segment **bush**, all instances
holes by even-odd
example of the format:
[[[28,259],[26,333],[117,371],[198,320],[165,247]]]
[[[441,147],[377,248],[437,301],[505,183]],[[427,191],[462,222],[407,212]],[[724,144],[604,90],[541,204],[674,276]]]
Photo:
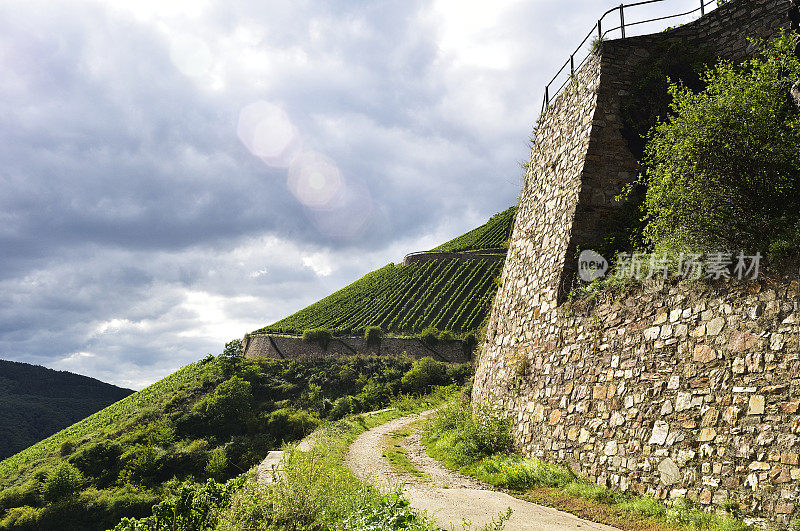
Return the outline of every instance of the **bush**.
[[[353,398],[353,397],[349,395],[336,399],[328,415],[329,420],[338,420],[350,414],[358,412],[357,403]]]
[[[800,219],[800,115],[788,96],[788,89],[800,76],[800,60],[793,54],[795,36],[783,35],[757,57],[739,66],[723,61],[704,75],[705,90],[699,93],[675,84],[671,88],[673,117],[657,126],[651,133],[645,151],[646,178],[645,221],[644,237],[647,244],[659,251],[675,253],[686,251],[703,252],[744,250],[752,253],[766,248],[778,240],[795,240]]]
[[[429,423],[426,435],[426,440],[436,452],[443,456],[452,466],[461,467],[472,465],[484,458],[495,454],[513,451],[513,441],[511,433],[510,422],[505,418],[487,409],[477,409],[474,413],[469,404],[454,402],[442,408],[434,415]]]
[[[74,439],[65,439],[61,444],[59,453],[61,457],[65,457],[71,454],[74,450],[76,446],[76,443]]]
[[[333,337],[331,330],[320,328],[315,329],[309,329],[304,331],[302,337],[303,340],[310,343],[315,343],[325,350],[327,350],[329,344]]]
[[[454,337],[452,333],[448,331],[441,331],[438,336],[438,341],[451,341],[455,338]]]
[[[268,418],[267,423],[267,430],[269,435],[274,439],[280,441],[292,441],[300,439],[311,432],[318,426],[320,422],[318,418],[303,410],[296,411],[290,408],[282,408],[271,413]]]
[[[422,331],[419,337],[427,346],[432,347],[438,342],[439,332],[436,328],[430,327]]]
[[[370,379],[364,386],[361,392],[357,395],[356,399],[360,401],[364,410],[374,410],[383,408],[391,401],[391,394],[386,386],[379,383],[372,379]]]
[[[426,357],[419,360],[415,361],[410,370],[401,378],[401,387],[406,392],[414,394],[424,394],[428,392],[435,386],[448,385],[451,381],[448,374],[447,365],[441,362],[436,361],[429,357]]]
[[[41,486],[40,491],[44,499],[49,502],[55,502],[75,499],[78,494],[83,481],[83,477],[78,469],[68,462],[61,462],[58,466],[49,473]]]
[[[371,346],[375,346],[379,345],[383,336],[383,332],[381,328],[377,326],[370,326],[365,329],[364,339],[366,343]]]
[[[234,376],[219,384],[213,394],[205,403],[205,413],[222,425],[238,424],[244,422],[251,411],[253,399],[251,384],[238,376]]]
[[[244,354],[241,340],[236,339],[225,344],[224,350],[219,356],[221,366],[225,375],[229,375],[235,373],[240,364]]]
[[[225,474],[228,463],[227,456],[224,448],[218,447],[209,453],[208,461],[205,467],[206,473],[212,478],[219,481]]]
[[[102,441],[92,444],[86,445],[73,454],[69,459],[69,462],[75,465],[84,475],[110,482],[115,478],[119,470],[119,459],[122,454],[122,449],[119,444],[106,441]]]

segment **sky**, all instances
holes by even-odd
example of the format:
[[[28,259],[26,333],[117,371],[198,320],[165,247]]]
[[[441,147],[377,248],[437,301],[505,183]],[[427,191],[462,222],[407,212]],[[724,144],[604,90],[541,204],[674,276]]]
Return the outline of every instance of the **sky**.
[[[278,320],[407,253],[431,248],[472,228],[517,202],[531,132],[541,107],[544,86],[610,3],[584,0],[372,0],[224,0],[6,0],[0,8],[0,357],[83,374],[136,390],[209,353],[218,354],[226,342]],[[670,9],[695,5],[695,1],[670,0]]]

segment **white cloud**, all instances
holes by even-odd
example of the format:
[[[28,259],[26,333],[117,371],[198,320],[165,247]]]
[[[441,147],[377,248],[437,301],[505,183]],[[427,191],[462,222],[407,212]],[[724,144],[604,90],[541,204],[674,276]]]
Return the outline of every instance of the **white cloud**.
[[[603,8],[587,0],[470,2],[402,0],[380,2],[157,0],[29,1],[0,3],[0,187],[0,356],[72,370],[121,385],[141,387],[187,363],[222,350],[224,342],[278,320],[407,253],[430,248],[473,227],[515,202],[528,136],[537,116],[543,85]]]
[[[303,257],[302,262],[304,267],[312,270],[318,277],[328,277],[333,273],[334,269],[331,263],[330,257],[323,253],[315,253],[311,255]]]

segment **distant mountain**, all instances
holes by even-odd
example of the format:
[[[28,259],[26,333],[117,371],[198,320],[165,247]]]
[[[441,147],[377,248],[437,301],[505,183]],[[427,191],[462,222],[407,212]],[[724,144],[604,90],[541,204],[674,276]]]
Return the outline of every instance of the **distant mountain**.
[[[122,388],[91,378],[64,371],[57,371],[40,366],[4,360],[0,360],[0,435],[0,460],[8,457],[31,445],[133,393],[132,390]]]

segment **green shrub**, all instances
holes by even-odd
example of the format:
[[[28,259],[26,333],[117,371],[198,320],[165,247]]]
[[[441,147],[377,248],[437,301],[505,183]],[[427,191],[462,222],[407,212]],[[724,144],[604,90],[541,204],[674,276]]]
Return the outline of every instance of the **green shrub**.
[[[240,364],[244,354],[241,340],[237,339],[226,343],[223,351],[219,356],[222,369],[224,374],[229,375],[235,373]]]
[[[209,453],[208,460],[204,471],[212,478],[219,481],[225,474],[228,463],[227,456],[224,448],[218,447]]]
[[[465,336],[463,340],[464,344],[464,349],[468,352],[472,352],[478,344],[478,340],[476,335],[474,332],[470,332]]]
[[[83,477],[78,469],[68,462],[61,462],[58,466],[49,473],[41,486],[40,491],[45,500],[51,502],[55,502],[67,500],[71,500],[77,497],[83,482]]]
[[[473,465],[482,459],[495,454],[511,452],[513,448],[513,442],[509,420],[487,409],[477,409],[474,413],[469,404],[454,402],[442,408],[430,419],[426,434],[426,440],[435,451],[456,467],[464,467]]]
[[[450,341],[454,340],[454,336],[451,332],[444,330],[446,331],[441,331],[438,336],[438,341]]]
[[[365,329],[364,338],[366,343],[371,346],[375,346],[379,345],[381,341],[383,336],[383,332],[381,328],[377,326],[370,326]]]
[[[333,335],[331,331],[327,329],[318,328],[316,329],[309,329],[304,331],[302,337],[303,340],[310,343],[315,343],[325,350],[327,350],[329,344],[333,337]]]
[[[436,328],[430,327],[425,329],[421,332],[419,337],[424,343],[430,347],[436,346],[439,338],[439,332]]]
[[[34,481],[30,481],[23,485],[13,487],[0,491],[0,515],[6,510],[14,507],[29,506],[34,506],[38,505],[40,497],[39,487]]]
[[[125,464],[119,476],[121,482],[136,485],[148,485],[153,483],[160,471],[160,467],[158,451],[151,445],[139,445],[127,451],[123,456],[123,460]]]
[[[251,411],[253,399],[251,384],[238,376],[234,376],[219,384],[213,394],[204,404],[205,411],[209,417],[216,419],[219,424],[237,424],[245,421]]]
[[[410,370],[401,378],[401,388],[406,392],[419,395],[428,392],[435,386],[441,386],[451,383],[448,373],[448,368],[446,364],[436,361],[429,357],[425,357],[414,362]]]
[[[651,134],[645,152],[644,162],[646,166],[645,241],[657,250],[678,253],[683,251],[710,252],[722,250],[743,250],[753,253],[787,237],[787,228],[793,232],[789,240],[796,237],[796,228],[800,220],[800,115],[788,96],[788,89],[800,76],[800,60],[793,54],[795,36],[784,35],[765,48],[759,56],[740,65],[722,61],[703,76],[707,88],[700,93],[677,85],[670,86],[673,116],[656,127]],[[786,249],[780,243],[776,249]]]
[[[358,412],[356,406],[356,402],[352,396],[348,395],[339,398],[335,400],[327,418],[331,420],[338,420],[350,414]]]
[[[76,443],[74,439],[65,439],[61,444],[59,453],[61,457],[65,457],[72,453],[75,449]]]
[[[320,422],[318,418],[303,410],[296,410],[289,408],[282,408],[271,413],[268,418],[267,423],[267,433],[274,439],[280,441],[292,441],[300,439],[312,431],[318,426]]]
[[[543,462],[535,458],[526,459],[520,456],[515,456],[499,454],[483,458],[478,465],[478,476],[494,485],[522,491],[534,487],[542,486],[551,487],[565,487],[576,480],[575,474],[565,468],[552,464]]]
[[[69,462],[75,465],[84,475],[102,480],[105,482],[109,482],[115,478],[119,471],[120,465],[119,460],[123,452],[121,446],[117,443],[106,441],[102,441],[88,444],[82,447],[69,458]]]
[[[388,388],[384,385],[375,381],[374,379],[370,379],[364,386],[356,398],[361,404],[365,411],[374,410],[384,408],[391,401],[391,394]]]
[[[41,529],[39,521],[44,508],[38,509],[28,506],[22,506],[10,509],[6,512],[4,517],[0,521],[0,528],[5,529],[12,529],[37,531]]]

